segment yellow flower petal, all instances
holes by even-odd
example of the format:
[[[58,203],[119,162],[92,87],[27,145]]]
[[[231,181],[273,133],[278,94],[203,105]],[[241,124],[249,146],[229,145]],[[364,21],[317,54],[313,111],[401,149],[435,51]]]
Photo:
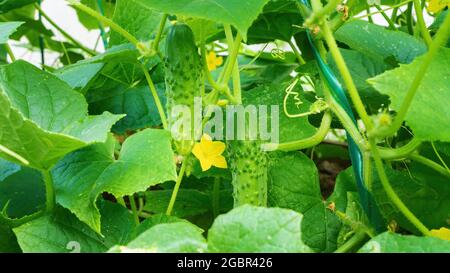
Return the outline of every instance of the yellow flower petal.
[[[449,240],[450,242],[450,229],[442,227],[438,231],[437,229],[431,230],[431,236],[439,238],[445,240]]]
[[[450,8],[450,0],[430,0],[429,3],[428,8],[427,6],[428,11],[433,12],[431,13],[436,13],[442,10],[447,6],[449,6]]]
[[[218,156],[214,159],[213,164],[216,167],[226,169],[228,167],[227,164],[225,157],[221,155]]]
[[[221,168],[227,168],[227,164],[225,158],[221,155],[225,149],[225,143],[218,141],[213,141],[209,135],[205,134],[201,138],[200,142],[195,144],[192,150],[192,152],[196,158],[200,161],[200,164],[203,172],[209,169],[214,166]]]
[[[207,62],[208,70],[211,71],[215,70],[219,66],[223,64],[223,59],[221,56],[217,57],[215,52],[213,51],[212,51],[208,53],[207,58],[206,56]]]

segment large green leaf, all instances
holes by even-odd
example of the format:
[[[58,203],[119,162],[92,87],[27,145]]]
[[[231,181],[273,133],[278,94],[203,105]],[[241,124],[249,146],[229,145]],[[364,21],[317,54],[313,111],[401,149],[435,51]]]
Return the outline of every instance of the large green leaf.
[[[88,29],[91,30],[98,30],[99,28],[99,23],[96,19],[89,15],[77,9],[76,11],[78,16],[79,21]],[[111,18],[113,15],[115,7],[114,1],[108,0],[101,0],[104,14],[106,17]],[[97,11],[100,11],[100,7],[98,5],[98,0],[81,0],[80,2],[85,5]]]
[[[125,246],[114,246],[109,252],[126,252],[131,253],[136,252],[143,253],[141,252],[152,253],[201,253],[206,251],[207,246],[206,241],[202,234],[203,230],[196,226],[187,222],[176,222],[174,223],[170,223],[160,224],[153,227],[142,233],[135,239]]]
[[[346,44],[351,48],[359,51],[373,58],[382,60],[387,58],[394,57],[399,63],[409,63],[416,57],[426,52],[427,49],[424,43],[405,33],[400,31],[396,31],[388,30],[383,27],[365,21],[355,20],[346,23],[336,31],[335,36],[337,40]]]
[[[445,141],[450,141],[450,120],[448,117],[448,103],[450,100],[450,87],[448,83],[448,79],[450,74],[450,49],[446,48],[442,48],[433,59],[413,99],[406,116],[406,124],[411,127],[416,137],[422,140],[434,141],[438,140]],[[403,65],[396,69],[388,71],[376,77],[369,80],[369,83],[381,93],[388,95],[391,101],[390,107],[395,110],[399,110],[405,98],[411,84],[423,61],[424,57],[420,57],[411,64]]]
[[[11,228],[4,226],[0,224],[0,253],[16,253],[21,252],[21,250],[17,242],[17,239]]]
[[[24,6],[38,1],[36,0],[4,0],[0,2],[0,13],[4,13]]]
[[[133,1],[127,0],[117,0],[115,10],[114,12],[113,21],[129,32],[131,34],[138,39],[142,41],[147,41],[151,39],[154,31],[156,31],[158,25],[161,19],[161,14],[152,10],[144,9],[140,6],[136,5]],[[113,31],[111,34],[110,45],[116,45],[129,42],[125,38],[118,33]]]
[[[72,88],[83,93],[89,88],[91,83],[95,80],[101,70],[105,65],[102,63],[86,63],[88,64],[74,65],[70,65],[56,71],[55,74],[56,76],[67,83]]]
[[[341,53],[343,56],[352,76],[354,82],[364,103],[371,113],[377,113],[379,107],[389,105],[388,97],[377,92],[372,86],[367,83],[367,79],[374,77],[382,73],[390,67],[382,60],[367,57],[367,56],[362,53],[354,50],[340,49]],[[341,75],[331,54],[327,55],[330,66],[342,84],[343,82]]]
[[[105,201],[100,203],[100,207],[101,213],[105,220],[102,223],[102,236],[91,230],[88,226],[81,222],[72,214],[67,210],[58,206],[53,214],[41,217],[13,229],[17,237],[20,246],[23,252],[54,253],[65,253],[75,251],[79,251],[83,253],[97,252],[104,252],[114,245],[119,244],[126,244],[130,239],[128,234],[133,234],[135,225],[131,214],[123,206]]]
[[[136,86],[131,86],[122,84],[118,84],[114,82],[114,86],[108,84],[98,89],[92,89],[88,92],[87,97],[90,113],[97,114],[106,111],[116,114],[126,114],[126,117],[121,120],[113,126],[114,133],[122,134],[128,131],[141,129],[153,126],[157,126],[161,124],[159,113],[150,90],[147,84],[140,84]],[[163,105],[165,104],[165,84],[155,84],[160,99]]]
[[[246,40],[247,31],[254,21],[263,10],[263,8],[269,0],[249,0],[245,1],[237,0],[200,0],[196,1],[186,0],[168,0],[164,1],[156,0],[131,0],[145,7],[166,13],[193,17],[197,17],[217,22],[230,24],[236,27]]]
[[[113,154],[115,143],[111,141],[105,145],[101,144],[91,146],[70,154],[58,163],[52,171],[54,178],[57,200],[61,205],[71,210],[79,219],[87,224],[96,231],[100,233],[100,214],[95,204],[99,195],[104,192],[108,192],[117,197],[128,195],[145,190],[150,186],[170,180],[176,180],[176,170],[173,152],[171,148],[170,134],[164,130],[148,129],[136,134],[127,139],[123,144],[119,158],[115,160]]]
[[[0,44],[3,44],[8,42],[9,36],[17,30],[17,28],[23,24],[23,22],[0,22]]]
[[[327,208],[321,194],[318,171],[314,163],[308,157],[301,153],[296,152],[294,153],[282,153],[270,156],[270,164],[268,190],[268,200],[270,206],[286,208],[294,210],[304,215],[301,228],[303,241],[314,250],[330,252],[336,250],[336,241],[340,225],[338,218]]]
[[[45,188],[41,173],[33,169],[24,167],[20,167],[16,165],[19,169],[12,173],[0,166],[0,207],[5,217],[18,219],[34,213],[44,208],[45,206]],[[2,173],[9,174],[2,178]]]
[[[309,247],[302,242],[301,229],[302,215],[291,210],[276,208],[264,208],[245,205],[234,209],[228,213],[217,217],[208,233],[208,250],[211,252],[230,252],[234,253],[239,252],[310,252]]]
[[[173,216],[169,216],[164,213],[160,214],[156,214],[151,216],[147,218],[138,225],[136,229],[136,236],[137,236],[151,228],[157,225],[162,224],[172,223],[181,222],[185,222],[189,223],[187,220],[183,219]]]
[[[30,64],[23,61],[19,61],[12,64],[0,67],[0,93],[0,126],[1,130],[0,137],[0,143],[29,161],[31,167],[48,169],[62,157],[70,152],[92,143],[105,141],[111,126],[123,117],[104,112],[101,116],[88,116],[87,104],[83,96],[70,88],[67,84],[51,74],[40,70]],[[0,154],[8,159],[14,160],[2,154]]]
[[[389,232],[385,232],[373,238],[362,247],[358,252],[363,253],[450,253],[450,241],[447,241],[436,238],[430,237],[420,237],[409,235],[402,235]]]
[[[289,84],[272,84],[268,85],[263,85],[243,93],[243,105],[267,106],[268,122],[273,118],[278,118],[279,126],[279,142],[286,142],[302,139],[311,136],[315,133],[316,128],[310,124],[307,117],[293,118],[286,116],[283,110],[283,102],[286,94],[285,90]],[[299,93],[298,97],[303,103],[297,108],[295,97],[294,95],[289,96],[287,100],[286,107],[290,114],[296,114],[309,111],[309,106],[312,104],[304,98],[303,91],[298,84],[294,91]],[[271,106],[278,106],[277,116],[271,116]]]

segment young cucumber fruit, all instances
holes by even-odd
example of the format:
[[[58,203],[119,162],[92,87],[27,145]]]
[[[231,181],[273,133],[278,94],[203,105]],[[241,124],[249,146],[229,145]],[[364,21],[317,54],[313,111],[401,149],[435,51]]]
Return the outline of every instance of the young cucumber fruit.
[[[266,153],[260,149],[260,141],[250,141],[236,140],[227,142],[228,160],[229,165],[232,175],[232,179],[234,203],[235,207],[246,204],[258,206],[267,206],[267,199],[268,161]]]
[[[201,91],[203,84],[203,74],[201,57],[199,56],[198,49],[195,43],[194,34],[188,25],[181,23],[176,23],[170,27],[166,40],[166,45],[165,52],[166,56],[165,60],[166,76],[166,97],[167,99],[166,108],[168,116],[168,124],[174,137],[178,154],[185,155],[189,153],[194,142],[194,130],[193,126],[194,122],[194,97],[201,97]],[[190,111],[190,115],[183,115],[184,111],[173,111],[175,106],[186,106]]]

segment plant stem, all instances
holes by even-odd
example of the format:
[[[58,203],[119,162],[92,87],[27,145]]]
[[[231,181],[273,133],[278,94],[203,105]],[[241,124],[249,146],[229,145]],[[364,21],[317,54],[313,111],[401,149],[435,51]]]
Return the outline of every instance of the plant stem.
[[[450,33],[450,14],[448,14],[445,19],[437,33],[430,47],[428,52],[422,61],[418,70],[411,84],[400,108],[394,120],[390,126],[386,128],[379,128],[372,132],[369,129],[369,136],[372,137],[380,137],[380,138],[392,135],[400,128],[404,120],[415,95],[433,59],[438,52],[440,47],[446,42],[448,37]]]
[[[213,78],[209,70],[207,63],[207,55],[205,41],[202,36],[201,44],[200,47],[203,64],[204,72],[206,76],[208,82],[213,88],[214,89],[218,91],[223,92],[225,88],[227,88],[228,87],[224,85],[220,86]]]
[[[138,212],[135,200],[133,195],[131,195],[130,197],[129,195],[129,200],[130,206],[132,210],[134,219],[136,225],[137,227],[140,223]]]
[[[408,33],[411,35],[415,34],[414,33],[414,23],[412,13],[413,8],[413,4],[414,3],[410,2],[407,7],[406,14],[407,25]]]
[[[212,196],[212,203],[213,217],[215,218],[219,215],[220,211],[219,212],[220,206],[220,182],[221,184],[220,178],[216,177],[215,176],[214,180]]]
[[[186,163],[189,159],[187,156],[182,163],[175,185],[172,194],[166,213],[166,215],[170,216],[172,212],[177,196],[183,177],[185,172],[187,163]]]
[[[236,55],[234,63],[232,70],[233,88],[233,95],[235,99],[236,99],[238,104],[242,104],[241,88],[240,75],[239,66],[237,58],[237,55]],[[233,40],[233,36],[231,27],[229,24],[225,24],[224,27],[225,32],[229,50],[229,55],[230,57],[233,53],[232,48],[234,44]]]
[[[329,49],[334,59],[346,86],[349,94],[351,98],[359,116],[362,120],[367,130],[371,129],[373,125],[367,113],[363,103],[360,97],[349,70],[339,49],[331,31],[328,25],[328,22],[324,21],[325,22],[321,25],[323,32],[324,37],[329,47]]]
[[[386,193],[391,201],[399,210],[405,217],[409,221],[423,234],[426,236],[430,235],[430,233],[426,226],[415,216],[401,200],[395,192],[390,183],[385,171],[381,157],[379,152],[376,146],[374,139],[369,139],[370,146],[372,154],[379,177],[382,185]]]
[[[46,197],[46,208],[47,212],[49,212],[53,211],[56,202],[54,188],[52,176],[50,171],[48,170],[42,170],[42,175],[45,183]]]
[[[317,22],[318,21],[322,19],[326,16],[332,13],[340,2],[340,0],[330,0],[325,6],[318,9],[315,8],[319,6],[318,2],[314,1],[312,2],[313,10],[314,10],[310,17],[305,20],[305,25],[307,26],[311,26]]]
[[[395,24],[392,21],[387,15],[381,8],[379,5],[375,5],[376,8],[381,14],[388,24],[390,29],[395,30],[396,30]]]
[[[163,34],[165,25],[168,17],[168,14],[163,14],[163,15],[160,22],[157,33],[154,40],[152,45],[152,49],[154,52],[158,52],[159,50],[159,44]]]
[[[68,0],[69,4],[73,6],[75,8],[83,12],[96,19],[100,22],[107,26],[108,26],[113,30],[117,32],[125,38],[131,43],[136,46],[140,43],[138,39],[132,35],[127,31],[117,24],[110,19],[102,15],[96,11],[74,0]]]
[[[425,157],[418,154],[413,154],[409,156],[409,158],[430,168],[440,173],[441,174],[450,178],[450,171],[443,167],[439,164]]]
[[[299,51],[292,41],[290,41],[288,42],[294,53],[297,59],[301,65],[302,65],[306,64],[305,60],[304,60]]]
[[[0,144],[0,152],[2,152],[15,159],[19,161],[23,164],[27,166],[28,164],[29,166],[29,161],[24,158],[15,152]]]
[[[141,67],[143,71],[148,84],[156,105],[164,129],[168,129],[168,125],[166,116],[160,99],[158,95],[157,91],[149,73],[146,67],[142,64],[141,63]]]
[[[289,142],[277,144],[278,143],[270,143],[262,145],[263,149],[269,151],[278,150],[287,152],[300,150],[312,147],[317,145],[321,143],[326,136],[329,130],[331,124],[332,118],[331,112],[327,111],[324,115],[320,126],[316,133],[312,136],[308,138],[296,141]]]
[[[12,62],[15,62],[16,60],[15,56],[9,44],[7,43],[4,45],[9,56]]]
[[[430,34],[427,28],[424,20],[422,7],[420,1],[421,0],[413,0],[415,11],[417,19],[417,22],[419,26],[422,36],[428,47],[430,47],[432,43],[432,39]]]
[[[366,232],[362,231],[358,231],[348,240],[337,249],[334,253],[347,253],[351,251],[356,247],[363,243],[364,242],[368,239]]]
[[[450,170],[446,163],[443,159],[438,151],[435,146],[434,142],[431,142],[431,147],[432,145],[433,150],[443,166],[444,166],[446,170],[450,172]]]
[[[40,6],[39,4],[35,3],[34,5],[35,7],[39,12],[47,21],[50,24],[59,32],[66,38],[79,48],[87,53],[92,56],[94,56],[98,53],[88,48],[83,45],[69,34],[65,31],[48,16],[43,10]]]
[[[223,71],[222,72],[221,76],[219,78],[219,83],[223,84],[227,84],[231,77],[232,76],[233,68],[236,62],[239,51],[240,45],[242,40],[242,36],[238,33],[236,36],[236,38],[232,48],[231,52],[228,57],[227,62]]]
[[[388,160],[393,160],[406,158],[407,157],[416,150],[420,146],[422,142],[416,138],[413,138],[412,140],[405,145],[401,147],[392,149],[391,148],[379,147],[378,148],[381,158]]]

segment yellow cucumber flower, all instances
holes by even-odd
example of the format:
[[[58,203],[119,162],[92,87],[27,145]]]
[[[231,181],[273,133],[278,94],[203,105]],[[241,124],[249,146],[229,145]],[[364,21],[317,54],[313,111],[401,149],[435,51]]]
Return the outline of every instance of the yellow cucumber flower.
[[[207,60],[207,64],[209,71],[213,71],[213,70],[217,69],[217,67],[222,65],[223,63],[223,59],[221,56],[217,56],[215,52],[213,51],[212,51],[208,53],[206,58]]]
[[[431,230],[431,236],[436,237],[441,239],[450,241],[450,229],[442,227],[438,231],[437,229]]]
[[[193,148],[192,152],[199,161],[201,165],[202,171],[207,171],[213,166],[220,168],[227,168],[227,163],[224,156],[222,154],[225,149],[225,143],[218,141],[212,141],[210,135],[204,134],[201,139],[200,143],[196,143]]]
[[[450,0],[430,0],[427,8],[429,12],[436,13],[442,10],[447,6],[449,6],[450,8]]]

